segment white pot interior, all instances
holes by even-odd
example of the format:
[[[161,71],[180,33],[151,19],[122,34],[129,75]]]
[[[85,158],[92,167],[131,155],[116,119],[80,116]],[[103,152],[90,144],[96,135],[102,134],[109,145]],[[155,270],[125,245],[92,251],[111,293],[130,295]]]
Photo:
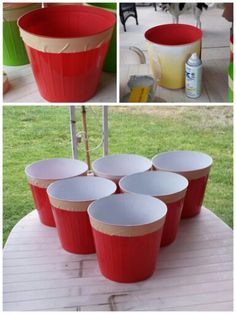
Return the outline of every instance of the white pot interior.
[[[159,171],[149,171],[147,172],[134,174],[123,178],[120,180],[119,185],[122,190],[126,192],[134,193],[143,194],[154,196],[162,196],[171,195],[182,191],[186,189],[188,185],[188,180],[184,177],[175,173]]]
[[[183,172],[194,171],[203,169],[207,168],[211,166],[213,161],[211,157],[208,155],[204,153],[191,151],[172,151],[174,152],[169,152],[163,153],[156,155],[153,159],[153,164],[157,169],[170,171],[177,172]]]
[[[95,219],[106,224],[114,225],[119,226],[138,226],[148,224],[157,221],[161,219],[166,215],[167,209],[166,205],[161,201],[157,199],[150,196],[145,195],[131,194],[115,194],[99,200],[94,202],[89,206],[88,211],[89,215]]]
[[[56,199],[67,201],[91,201],[99,199],[108,196],[112,194],[116,191],[116,184],[109,180],[102,178],[96,177],[82,176],[75,178],[57,181],[53,183],[48,187],[47,191],[50,196]]]
[[[92,166],[94,173],[100,176],[106,176],[123,177],[123,176],[135,173],[140,172],[148,171],[152,166],[152,164],[150,160],[144,157],[138,155],[130,154],[118,154],[116,155],[111,155],[103,157],[93,162]]]
[[[49,159],[36,162],[29,165],[25,168],[25,172],[27,176],[34,179],[51,180],[58,180],[66,178],[74,177],[82,174],[86,172],[88,168],[87,164],[82,161],[73,159],[59,158],[55,158],[53,159]]]

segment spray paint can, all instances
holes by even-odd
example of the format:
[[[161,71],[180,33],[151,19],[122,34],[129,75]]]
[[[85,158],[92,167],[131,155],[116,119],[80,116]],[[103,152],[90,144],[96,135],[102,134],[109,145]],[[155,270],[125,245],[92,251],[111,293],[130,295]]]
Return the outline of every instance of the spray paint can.
[[[201,93],[202,70],[202,63],[200,59],[198,57],[196,53],[193,53],[186,63],[185,66],[185,92],[187,97],[192,98],[196,98],[200,97]]]

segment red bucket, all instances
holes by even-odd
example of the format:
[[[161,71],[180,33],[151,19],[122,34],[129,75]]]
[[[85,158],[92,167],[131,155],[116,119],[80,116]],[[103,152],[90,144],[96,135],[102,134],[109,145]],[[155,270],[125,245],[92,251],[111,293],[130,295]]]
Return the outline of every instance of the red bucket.
[[[106,178],[111,180],[117,184],[117,193],[121,192],[120,191],[119,186],[119,181],[122,177],[136,173],[150,170],[152,167],[152,162],[148,159],[142,156],[131,154],[114,154],[116,155],[111,155],[100,158],[93,162],[92,166],[94,174],[97,176]]]
[[[161,200],[166,204],[168,209],[167,212],[166,220],[164,225],[161,243],[161,246],[165,246],[171,244],[175,240],[177,233],[181,216],[185,196],[188,184],[188,180],[182,176],[174,173],[158,171],[148,171],[150,172],[139,173],[127,176],[120,180],[119,184],[121,191],[130,193],[143,194],[152,196],[157,198]]]
[[[61,6],[54,6],[33,11],[21,17],[18,21],[21,35],[25,44],[30,61],[37,84],[42,97],[51,102],[82,102],[91,98],[96,92],[100,76],[116,19],[112,13],[99,8],[76,5],[63,5]]]
[[[91,228],[87,211],[88,206],[95,200],[108,196],[114,193],[116,189],[116,185],[111,181],[103,178],[93,177],[85,177],[80,177],[58,181],[50,185],[47,190],[48,195],[52,208],[53,213],[55,220],[58,233],[62,247],[67,251],[78,254],[87,254],[95,252],[95,248]]]
[[[36,208],[38,212],[41,223],[42,223],[48,226],[55,227],[55,223],[50,204],[47,194],[47,188],[52,182],[63,179],[68,178],[74,177],[82,175],[86,175],[88,168],[87,164],[81,161],[77,160],[61,158],[54,158],[56,159],[51,159],[39,161],[29,165],[25,168],[25,172],[31,189]]]
[[[208,177],[213,160],[209,155],[203,153],[191,151],[176,151],[172,152],[161,153],[153,158],[153,164],[156,169],[159,170],[175,172],[183,176],[188,179],[189,183],[186,194],[181,218],[189,218],[194,216],[200,213],[201,207],[203,202],[205,191],[207,185]]]
[[[162,201],[146,195],[124,194],[116,194],[96,201],[89,206],[88,211],[93,232],[98,261],[101,273],[107,278],[118,282],[129,283],[144,280],[151,276],[155,270],[159,251],[163,227],[167,210],[166,206]]]

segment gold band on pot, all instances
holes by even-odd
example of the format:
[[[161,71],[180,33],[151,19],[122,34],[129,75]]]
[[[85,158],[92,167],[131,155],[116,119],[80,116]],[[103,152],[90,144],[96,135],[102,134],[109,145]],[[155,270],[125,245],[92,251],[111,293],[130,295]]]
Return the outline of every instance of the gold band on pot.
[[[152,195],[154,197],[162,201],[167,204],[176,202],[184,198],[187,190],[187,188],[182,191],[169,195],[160,196],[156,196]],[[119,186],[122,193],[131,193],[124,190]],[[139,194],[141,194],[140,192]]]
[[[40,179],[29,177],[27,177],[28,181],[28,183],[34,186],[42,188],[46,188],[52,183],[56,181],[54,180],[48,180]]]
[[[103,44],[109,41],[112,37],[113,27],[103,32],[90,36],[75,38],[53,38],[36,35],[27,32],[20,28],[20,34],[25,44],[30,47],[39,51],[49,53],[70,53],[83,52],[98,48]]]
[[[169,204],[176,202],[184,198],[187,190],[187,188],[182,191],[169,195],[159,196],[154,196],[157,198],[164,202],[164,203]]]
[[[78,212],[82,212],[87,211],[88,206],[94,201],[71,201],[59,200],[49,195],[48,194],[51,205],[56,208],[68,211]]]
[[[58,180],[61,180],[59,179],[46,179],[34,178],[30,176],[27,175],[28,183],[34,186],[42,188],[46,188],[52,183]],[[76,175],[72,177],[82,176],[86,176],[87,175],[87,171],[85,171],[85,172],[81,174],[76,176]]]
[[[190,171],[185,171],[180,172],[176,171],[168,170],[154,166],[154,167],[158,172],[158,170],[163,171],[173,172],[183,176],[187,179],[190,180],[200,179],[199,178],[207,176],[209,174],[211,166],[208,167],[203,169]]]
[[[104,223],[90,216],[90,222],[93,228],[98,231],[105,234],[112,236],[130,237],[141,236],[155,232],[162,228],[165,222],[165,216],[159,220],[151,223],[137,226],[128,226],[112,225]]]

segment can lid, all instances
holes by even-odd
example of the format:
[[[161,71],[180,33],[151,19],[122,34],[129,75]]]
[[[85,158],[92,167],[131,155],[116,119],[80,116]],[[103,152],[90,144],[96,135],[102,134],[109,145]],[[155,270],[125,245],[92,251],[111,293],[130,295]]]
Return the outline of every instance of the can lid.
[[[201,61],[198,57],[197,53],[195,52],[196,53],[192,53],[191,57],[188,59],[187,64],[189,65],[196,66],[201,65],[202,62]]]

